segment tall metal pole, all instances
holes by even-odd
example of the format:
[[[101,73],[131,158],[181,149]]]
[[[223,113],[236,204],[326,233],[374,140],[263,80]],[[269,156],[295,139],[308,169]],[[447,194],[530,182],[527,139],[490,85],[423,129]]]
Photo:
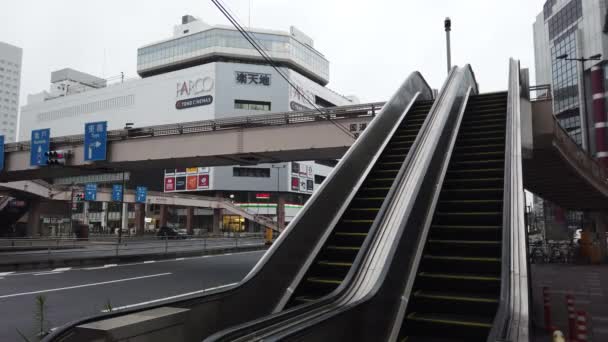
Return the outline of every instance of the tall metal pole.
[[[447,16],[444,22],[444,26],[446,34],[446,38],[447,58],[447,69],[448,75],[450,71],[452,66],[451,59],[451,43],[450,39],[451,25],[451,19]]]
[[[122,238],[123,222],[124,220],[123,215],[125,214],[124,211],[124,205],[125,185],[125,173],[123,170],[122,175],[122,193],[121,197],[120,216],[120,220],[118,238],[118,242],[120,245]]]
[[[582,85],[582,98],[578,106],[582,108],[582,113],[583,119],[581,123],[581,133],[582,135],[581,140],[583,144],[583,149],[591,156],[591,149],[590,144],[589,133],[585,130],[587,130],[588,126],[587,121],[589,119],[588,115],[587,104],[585,76],[584,77],[585,69],[585,62],[588,60],[583,58],[583,59],[579,61],[581,65],[580,81]],[[587,126],[583,128],[582,126],[583,124]]]

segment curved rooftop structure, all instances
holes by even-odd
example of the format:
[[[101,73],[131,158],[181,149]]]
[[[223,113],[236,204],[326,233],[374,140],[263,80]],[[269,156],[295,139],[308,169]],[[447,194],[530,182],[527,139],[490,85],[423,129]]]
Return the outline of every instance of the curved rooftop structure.
[[[268,64],[263,58],[235,28],[227,26],[211,26],[196,18],[187,15],[182,18],[182,24],[175,27],[173,37],[165,40],[144,46],[138,49],[138,60],[137,69],[140,76],[145,77],[217,61],[235,61]],[[329,62],[321,53],[314,49],[312,39],[292,26],[290,32],[274,31],[248,28],[249,33],[262,45],[268,55],[280,66],[292,69],[304,75],[314,81],[324,86],[329,82]]]

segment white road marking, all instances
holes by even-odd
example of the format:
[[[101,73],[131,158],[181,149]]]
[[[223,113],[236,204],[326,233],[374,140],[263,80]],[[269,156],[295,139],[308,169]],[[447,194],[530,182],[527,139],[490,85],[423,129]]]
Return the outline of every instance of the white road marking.
[[[128,305],[112,308],[112,311],[121,310],[155,303],[179,298],[196,294],[198,294],[218,289],[231,286],[238,284],[239,283],[233,283],[210,288],[181,294],[173,296],[162,298],[152,300]],[[102,310],[102,312],[109,312],[109,310]]]
[[[72,267],[66,267],[62,268],[56,268],[51,271],[53,272],[59,272],[68,271],[72,269]]]
[[[49,271],[51,272],[47,272],[35,273],[32,275],[36,276],[46,275],[57,274],[61,274],[64,272],[57,272]]]
[[[111,267],[115,267],[119,265],[117,264],[106,264],[102,267],[106,268]]]
[[[180,261],[185,260],[185,258],[176,258],[175,261]]]
[[[14,272],[0,272],[0,277],[3,276],[5,276],[10,275],[16,273]]]
[[[142,262],[145,264],[153,263],[157,262],[154,260],[150,260]]]
[[[71,286],[59,288],[55,288],[43,290],[34,291],[4,295],[0,296],[0,299],[10,298],[15,297],[35,294],[53,292],[61,291],[80,288],[96,286],[109,284],[130,281],[149,278],[169,275],[173,274],[170,272],[162,273],[150,275],[128,278],[119,279],[115,280],[93,283]]]

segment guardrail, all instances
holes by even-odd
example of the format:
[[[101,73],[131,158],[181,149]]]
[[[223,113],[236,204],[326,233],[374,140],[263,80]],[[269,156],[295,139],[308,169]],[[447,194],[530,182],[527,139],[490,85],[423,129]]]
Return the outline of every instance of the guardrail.
[[[199,251],[205,253],[208,249],[250,246],[264,244],[263,233],[227,233],[223,234],[185,235],[164,237],[151,236],[147,237],[135,237],[123,236],[119,241],[118,236],[100,236],[88,238],[10,238],[0,239],[0,254],[3,262],[9,262],[10,257],[22,258],[27,255],[38,256],[42,259],[64,258],[78,255],[79,258],[147,254],[166,254],[170,252],[192,252]]]
[[[145,137],[176,135],[209,132],[267,126],[280,126],[321,121],[332,121],[357,117],[372,117],[382,109],[384,102],[325,108],[318,110],[311,110],[295,112],[285,112],[263,115],[245,116],[215,120],[210,120],[135,128],[108,131],[108,141],[115,141]],[[56,146],[60,145],[79,144],[84,143],[84,134],[51,138],[51,142]],[[30,149],[30,141],[5,144],[5,152],[26,151]]]

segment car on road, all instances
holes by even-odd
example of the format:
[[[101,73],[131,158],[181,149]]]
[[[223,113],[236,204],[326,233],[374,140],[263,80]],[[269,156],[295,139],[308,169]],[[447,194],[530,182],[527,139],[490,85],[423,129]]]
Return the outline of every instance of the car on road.
[[[187,235],[181,231],[175,228],[173,228],[166,226],[162,226],[158,231],[156,235],[159,237],[170,239],[186,239]]]

